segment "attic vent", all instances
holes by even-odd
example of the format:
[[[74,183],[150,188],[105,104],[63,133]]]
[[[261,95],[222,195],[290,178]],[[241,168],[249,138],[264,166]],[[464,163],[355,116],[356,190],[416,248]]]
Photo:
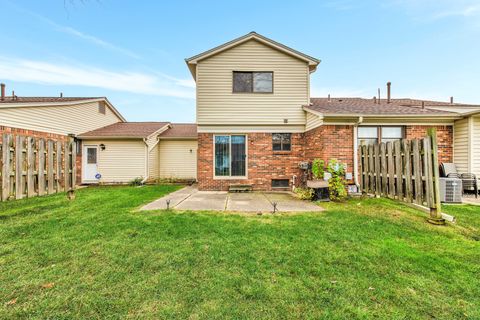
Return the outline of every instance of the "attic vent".
[[[99,107],[98,109],[99,113],[104,114],[105,116],[106,112],[105,103],[103,102],[99,102]]]

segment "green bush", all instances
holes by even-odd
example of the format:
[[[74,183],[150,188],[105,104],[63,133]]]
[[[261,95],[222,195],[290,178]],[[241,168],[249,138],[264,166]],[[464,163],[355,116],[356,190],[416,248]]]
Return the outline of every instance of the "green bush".
[[[327,170],[332,176],[329,180],[329,191],[331,200],[336,201],[344,200],[347,196],[346,182],[344,178],[345,174],[345,165],[341,163],[336,159],[331,159],[328,164]]]
[[[295,192],[300,199],[305,200],[312,200],[314,196],[315,192],[313,189],[309,188],[297,188],[296,187]]]
[[[143,184],[143,178],[141,177],[137,177],[135,178],[129,182],[129,185],[132,186],[139,186]]]
[[[324,160],[318,159],[314,159],[312,165],[312,174],[314,179],[322,179],[324,178],[325,164]]]

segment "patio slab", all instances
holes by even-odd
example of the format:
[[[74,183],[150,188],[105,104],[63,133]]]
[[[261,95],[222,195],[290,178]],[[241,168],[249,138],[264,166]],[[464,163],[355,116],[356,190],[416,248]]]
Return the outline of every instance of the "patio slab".
[[[166,201],[170,199],[170,208],[173,208],[199,190],[196,187],[188,186],[186,187],[171,193],[142,207],[140,210],[157,210],[166,209],[167,207]]]
[[[187,187],[167,195],[141,208],[141,210],[161,210],[167,208],[166,201],[170,200],[170,209],[203,211],[204,210],[242,212],[272,212],[273,208],[273,203],[277,202],[277,210],[280,212],[312,212],[323,211],[324,209],[308,201],[303,201],[296,198],[289,193],[264,193],[260,192],[238,193],[230,193],[219,191],[200,191],[195,187]]]
[[[277,210],[281,212],[295,212],[299,211],[310,212],[323,211],[323,208],[309,201],[303,201],[298,199],[287,193],[264,193],[264,196],[273,204],[275,201],[277,204]]]
[[[192,194],[192,195],[173,208],[180,210],[208,210],[221,211],[225,210],[227,198],[227,192],[201,191],[197,191],[197,192]]]
[[[262,193],[231,193],[229,195],[226,210],[229,211],[259,212],[267,212],[273,210],[272,204],[268,200]]]

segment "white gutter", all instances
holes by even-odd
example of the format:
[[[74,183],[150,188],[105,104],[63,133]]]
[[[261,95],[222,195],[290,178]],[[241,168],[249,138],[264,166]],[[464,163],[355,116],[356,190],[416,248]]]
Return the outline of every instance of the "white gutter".
[[[354,144],[354,150],[353,171],[354,182],[357,187],[359,187],[358,178],[358,174],[357,176],[358,170],[358,126],[363,122],[363,118],[364,117],[360,116],[355,124],[353,128],[354,132],[353,134]]]

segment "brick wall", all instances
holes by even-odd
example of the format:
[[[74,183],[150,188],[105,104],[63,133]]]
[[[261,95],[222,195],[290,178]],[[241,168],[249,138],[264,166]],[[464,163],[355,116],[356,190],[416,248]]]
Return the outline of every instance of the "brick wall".
[[[305,132],[305,156],[306,160],[311,161],[316,158],[321,159],[327,162],[331,159],[336,159],[343,163],[347,164],[347,172],[353,172],[353,153],[354,149],[353,134],[353,126],[349,125],[324,125]]]
[[[437,129],[437,139],[439,155],[439,162],[453,162],[453,126],[435,126]],[[427,129],[432,126],[406,126],[405,131],[405,135],[406,139],[424,138],[427,134]]]
[[[8,127],[4,126],[0,126],[0,137],[4,133],[8,133],[14,136],[27,136],[35,138],[42,138],[46,140],[50,140],[63,142],[67,141],[68,137],[69,136],[57,134],[38,131],[25,129]],[[77,173],[76,177],[77,184],[81,184],[81,156],[79,153],[76,158]]]
[[[289,179],[291,187],[294,174],[298,178],[301,172],[298,166],[299,162],[304,160],[304,134],[298,133],[292,134],[292,150],[285,152],[272,151],[272,133],[251,133],[247,134],[247,165],[248,179],[214,179],[213,138],[214,134],[200,133],[198,136],[198,149],[197,176],[200,190],[228,190],[229,185],[234,184],[248,184],[253,185],[254,190],[271,190],[271,179]]]
[[[301,134],[292,134],[292,152],[275,153],[272,149],[272,133],[251,133],[247,135],[248,151],[248,179],[213,179],[213,172],[214,151],[213,134],[198,134],[198,181],[200,190],[227,190],[230,184],[252,184],[255,190],[271,190],[271,179],[289,179],[292,187],[292,178],[295,174],[299,183],[301,172],[298,167],[299,162],[317,158],[327,161],[334,158],[347,165],[347,172],[353,172],[354,144],[354,127],[350,125],[324,125]],[[439,149],[439,162],[451,162],[453,157],[453,128],[449,126],[436,126]],[[406,139],[424,138],[429,126],[405,126]]]

